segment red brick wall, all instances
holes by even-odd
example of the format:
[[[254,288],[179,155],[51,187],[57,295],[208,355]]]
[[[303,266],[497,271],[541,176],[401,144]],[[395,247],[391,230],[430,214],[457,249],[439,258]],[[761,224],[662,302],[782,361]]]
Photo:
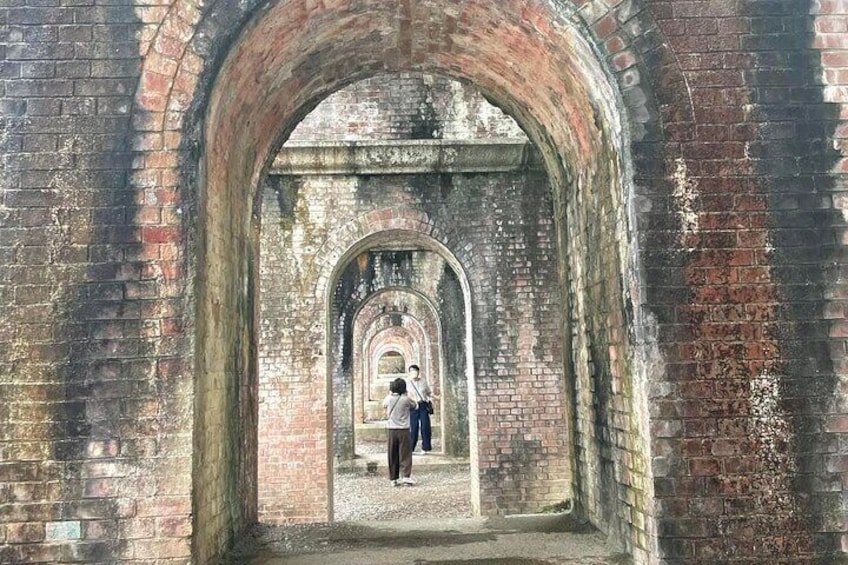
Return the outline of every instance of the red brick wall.
[[[3,31],[0,41],[0,148],[0,352],[0,563],[98,561],[185,558],[190,552],[193,385],[185,303],[186,280],[184,232],[180,229],[173,152],[176,132],[140,136],[136,145],[129,143],[144,116],[132,112],[142,55],[134,35],[142,26],[131,4],[104,10],[92,5],[58,6],[4,3],[0,8]]]
[[[567,340],[578,394],[595,378],[607,395],[574,419],[582,426],[598,425],[596,454],[587,447],[581,461],[599,461],[617,488],[592,500],[590,482],[580,486],[588,512],[641,562],[691,563],[834,560],[844,553],[845,197],[844,0],[755,1],[680,0],[540,2],[278,2],[262,14],[276,32],[251,19],[255,3],[225,0],[203,7],[191,0],[176,0],[172,6],[0,6],[5,34],[0,82],[4,152],[0,217],[0,372],[0,486],[2,561],[185,560],[210,561],[254,515],[255,385],[252,285],[257,250],[249,203],[263,164],[279,141],[320,98],[358,78],[396,70],[438,70],[470,81],[512,113],[543,151],[552,179],[563,275],[569,283]],[[603,261],[590,257],[603,241]]]
[[[484,513],[509,514],[533,512],[572,497],[563,361],[557,333],[560,327],[551,211],[545,175],[531,172],[442,176],[438,175],[313,176],[283,180],[297,186],[297,203],[291,212],[282,216],[277,195],[266,191],[262,248],[262,331],[260,387],[260,519],[273,522],[327,519],[330,493],[322,475],[316,482],[314,470],[327,460],[326,420],[336,421],[334,456],[351,457],[353,449],[352,379],[357,366],[346,357],[362,355],[364,331],[356,332],[359,305],[367,308],[373,294],[385,288],[413,291],[428,299],[440,316],[441,286],[447,259],[421,245],[418,218],[423,218],[427,237],[451,250],[474,249],[459,259],[458,271],[476,287],[488,286],[487,291],[471,293],[474,367],[472,393],[480,409],[468,417],[476,421],[469,439],[478,458],[471,463],[479,485],[471,497]],[[410,268],[396,276],[382,270],[379,250],[366,257],[364,243],[348,253],[357,242],[392,225],[405,231],[390,233],[374,244],[408,245]],[[315,412],[327,376],[328,359],[315,353],[322,349],[325,330],[333,335],[328,353],[333,397],[331,413]],[[468,410],[467,399],[446,398],[446,411]],[[425,338],[439,346],[438,321],[430,319]],[[323,326],[326,293],[331,293],[329,328]],[[409,311],[421,318],[420,306]],[[467,375],[452,375],[462,381]]]
[[[828,430],[829,413],[844,411],[833,359],[844,346],[824,321],[833,294],[835,243],[833,228],[843,221],[833,213],[831,192],[839,185],[828,172],[840,162],[831,140],[839,111],[817,84],[828,55],[814,50],[810,11],[845,11],[839,2],[765,2],[746,4],[678,2],[658,5],[654,12],[679,60],[694,110],[692,125],[676,133],[680,155],[668,171],[681,229],[675,236],[685,254],[660,261],[653,295],[663,323],[661,338],[674,361],[668,366],[661,393],[654,400],[652,431],[661,467],[655,466],[661,549],[670,562],[754,561],[768,557],[786,563],[808,562],[818,552],[839,551],[843,495],[833,490],[837,468],[828,454],[839,441]],[[679,298],[672,298],[677,286],[683,291]]]

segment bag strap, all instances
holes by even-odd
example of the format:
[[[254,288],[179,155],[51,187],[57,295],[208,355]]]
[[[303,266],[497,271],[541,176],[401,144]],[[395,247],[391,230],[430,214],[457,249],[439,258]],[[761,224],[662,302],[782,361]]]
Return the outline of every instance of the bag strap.
[[[410,382],[415,390],[418,397],[421,398],[421,402],[428,402],[428,401],[424,399],[414,382],[414,381],[410,379],[409,383]]]
[[[400,399],[400,395],[398,395],[398,397],[395,401],[394,403],[389,410],[388,419],[391,419],[394,409],[398,403]]]

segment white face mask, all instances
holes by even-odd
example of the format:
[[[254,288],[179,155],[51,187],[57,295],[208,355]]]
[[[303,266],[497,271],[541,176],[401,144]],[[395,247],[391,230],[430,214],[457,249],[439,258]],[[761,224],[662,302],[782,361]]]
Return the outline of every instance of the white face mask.
[[[419,376],[419,372],[415,371],[410,371],[409,374],[410,378],[413,379],[417,379]]]

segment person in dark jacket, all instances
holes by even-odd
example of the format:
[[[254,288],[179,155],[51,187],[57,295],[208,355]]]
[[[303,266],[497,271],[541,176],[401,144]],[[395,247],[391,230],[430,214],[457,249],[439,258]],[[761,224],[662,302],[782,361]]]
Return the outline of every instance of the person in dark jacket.
[[[411,450],[415,451],[420,434],[422,454],[428,454],[432,449],[432,432],[430,414],[428,406],[436,396],[432,394],[431,388],[427,380],[421,376],[419,366],[414,364],[409,366],[406,380],[407,390],[412,398],[417,403],[417,407],[410,414],[410,432]]]

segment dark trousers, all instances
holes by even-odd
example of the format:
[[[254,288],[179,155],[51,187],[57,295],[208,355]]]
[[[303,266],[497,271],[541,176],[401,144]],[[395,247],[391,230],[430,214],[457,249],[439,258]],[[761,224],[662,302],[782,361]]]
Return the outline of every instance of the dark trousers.
[[[432,451],[431,436],[431,426],[430,415],[427,410],[426,406],[422,403],[418,409],[410,411],[410,432],[411,450],[414,451],[416,447],[420,429],[420,433],[423,451]]]
[[[388,443],[387,450],[388,454],[389,478],[392,480],[397,480],[402,470],[403,477],[410,477],[412,469],[412,450],[410,446],[410,434],[408,429],[388,429]]]

